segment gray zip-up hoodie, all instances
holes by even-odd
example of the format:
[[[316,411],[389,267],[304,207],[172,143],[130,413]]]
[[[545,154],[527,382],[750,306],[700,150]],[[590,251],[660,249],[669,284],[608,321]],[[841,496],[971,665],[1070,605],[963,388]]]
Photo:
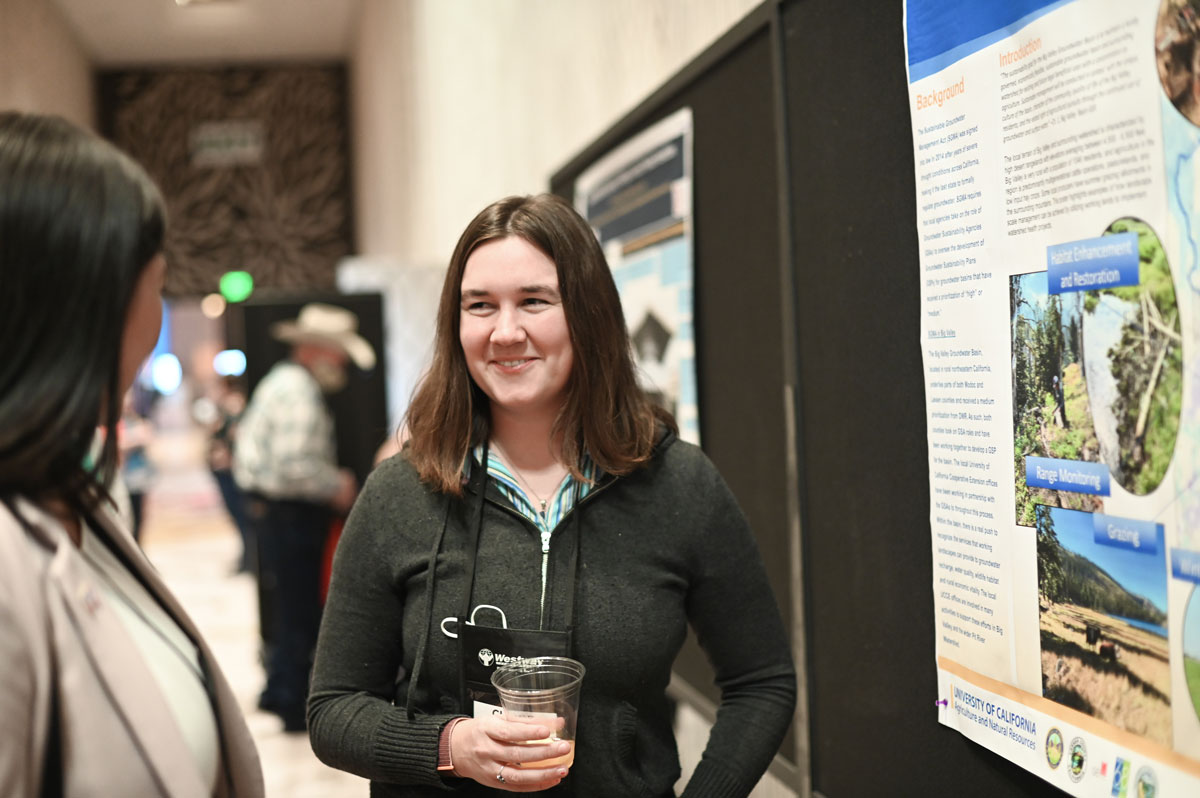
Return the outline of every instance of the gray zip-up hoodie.
[[[666,434],[646,468],[599,484],[553,531],[549,559],[546,628],[558,628],[567,602],[566,573],[572,546],[562,538],[572,523],[579,523],[579,564],[575,603],[574,656],[585,664],[574,766],[560,785],[542,795],[611,798],[673,796],[680,769],[666,690],[671,668],[690,622],[713,665],[722,696],[718,716],[702,759],[683,794],[687,798],[747,796],[768,765],[789,725],[795,701],[795,675],[786,635],[747,522],[714,466],[698,448]],[[438,626],[441,619],[460,614],[464,598],[473,496],[451,500],[423,484],[402,454],[382,464],[369,478],[348,520],[335,557],[333,578],[319,639],[308,712],[313,750],[324,763],[371,779],[371,796],[437,796],[454,789],[469,797],[501,794],[472,781],[444,777],[436,771],[438,733],[451,718],[471,711],[459,706],[459,648]],[[472,607],[485,603],[503,608],[511,628],[538,629],[544,556],[538,531],[489,485],[480,536]],[[412,697],[417,715],[410,721],[404,707],[418,644],[427,628],[428,650]],[[425,598],[431,546],[444,527],[433,608]]]

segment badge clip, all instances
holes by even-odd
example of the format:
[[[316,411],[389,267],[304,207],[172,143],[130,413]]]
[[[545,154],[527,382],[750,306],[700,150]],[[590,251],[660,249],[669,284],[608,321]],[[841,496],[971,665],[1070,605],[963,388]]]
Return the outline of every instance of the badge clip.
[[[505,613],[498,606],[483,604],[475,606],[467,623],[471,625],[475,625],[475,618],[480,609],[488,609],[495,610],[500,616],[501,624],[501,628],[507,629],[507,621]],[[440,626],[441,630],[445,636],[454,639],[458,639],[458,633],[447,630],[447,623],[457,623],[458,619],[456,616],[448,616],[441,621]]]

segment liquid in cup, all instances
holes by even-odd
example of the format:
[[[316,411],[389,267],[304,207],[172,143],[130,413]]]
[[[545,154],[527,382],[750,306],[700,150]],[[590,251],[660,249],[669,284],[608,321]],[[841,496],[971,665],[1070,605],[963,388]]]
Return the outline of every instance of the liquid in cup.
[[[528,745],[543,745],[562,740],[570,743],[570,751],[562,755],[542,760],[516,764],[520,768],[545,768],[559,766],[569,766],[573,763],[579,692],[585,669],[581,663],[565,657],[538,657],[524,659],[496,668],[491,677],[491,682],[496,689],[506,718],[510,720],[545,725],[553,730],[550,737],[524,743]]]

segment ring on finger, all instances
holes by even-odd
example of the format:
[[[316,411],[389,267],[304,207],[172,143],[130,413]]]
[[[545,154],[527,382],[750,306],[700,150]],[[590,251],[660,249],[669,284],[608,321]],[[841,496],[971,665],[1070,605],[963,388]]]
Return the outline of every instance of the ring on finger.
[[[497,780],[502,783],[507,783],[503,775],[503,771],[507,765],[502,765],[496,775]]]

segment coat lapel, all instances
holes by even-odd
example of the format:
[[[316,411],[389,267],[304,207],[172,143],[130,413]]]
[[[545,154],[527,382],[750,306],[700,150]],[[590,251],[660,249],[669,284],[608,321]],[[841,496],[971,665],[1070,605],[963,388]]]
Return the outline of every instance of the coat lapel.
[[[241,783],[235,791],[238,795],[258,796],[263,794],[261,767],[254,741],[245,723],[236,698],[199,630],[142,551],[127,533],[120,528],[110,513],[105,511],[95,519],[97,523],[103,524],[110,540],[171,616],[190,639],[197,644],[206,677],[212,682],[212,693],[215,697],[218,727],[221,735],[221,753],[227,769]],[[218,794],[225,795],[228,784],[218,784]]]
[[[169,798],[213,798],[203,784],[196,764],[170,711],[149,670],[122,623],[106,603],[92,575],[60,524],[33,503],[19,498],[20,513],[34,523],[33,533],[53,552],[47,575],[47,601],[57,646],[82,651],[83,657],[58,658],[59,679],[100,680],[114,711],[128,729]],[[107,538],[180,627],[198,646],[206,677],[210,680],[219,731],[223,764],[216,793],[217,797],[261,798],[265,791],[257,751],[236,699],[202,636],[143,552],[106,508],[99,508],[95,522],[103,526]],[[66,672],[87,667],[91,674]]]
[[[60,659],[60,677],[67,685],[73,680],[90,681],[85,674],[72,673],[75,669],[90,668],[111,700],[112,708],[145,755],[147,765],[154,773],[166,795],[179,798],[208,795],[193,757],[152,674],[122,623],[102,593],[91,572],[69,542],[59,543],[48,573],[49,582],[59,601],[50,601],[50,611],[59,647],[81,646],[86,657]]]

